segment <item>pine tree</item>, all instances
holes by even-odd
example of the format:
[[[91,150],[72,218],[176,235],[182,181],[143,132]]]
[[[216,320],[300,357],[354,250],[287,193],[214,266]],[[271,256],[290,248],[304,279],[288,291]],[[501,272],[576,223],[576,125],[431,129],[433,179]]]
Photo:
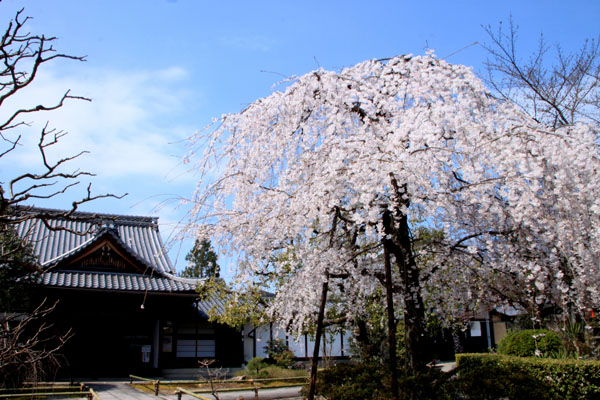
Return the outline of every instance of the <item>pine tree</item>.
[[[185,260],[188,261],[188,266],[179,274],[183,277],[200,278],[206,278],[213,277],[218,278],[220,274],[220,268],[216,261],[218,257],[212,248],[210,241],[205,239],[201,241],[196,239],[193,249],[186,255]]]

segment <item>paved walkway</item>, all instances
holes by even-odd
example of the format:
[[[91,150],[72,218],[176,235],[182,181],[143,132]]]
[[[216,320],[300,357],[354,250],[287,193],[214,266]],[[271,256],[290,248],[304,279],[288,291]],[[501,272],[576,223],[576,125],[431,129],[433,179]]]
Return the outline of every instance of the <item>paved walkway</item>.
[[[101,400],[176,400],[178,395],[166,395],[154,396],[154,394],[140,390],[130,386],[128,382],[90,382],[85,384],[90,387],[100,396]],[[301,399],[300,393],[301,387],[290,387],[287,388],[263,389],[259,390],[259,399],[264,400],[287,399]],[[255,400],[255,392],[249,391],[222,392],[218,394],[221,400]],[[193,396],[183,395],[182,400],[194,400]],[[212,400],[212,395],[207,393],[201,395]]]
[[[167,396],[163,394],[159,397],[154,396],[154,394],[142,391],[130,386],[128,382],[91,382],[85,384],[94,390],[102,400],[156,400],[161,398],[171,400],[177,399],[176,395]]]
[[[301,387],[289,387],[285,388],[259,389],[259,400],[273,400],[284,399],[288,400],[303,399],[303,398],[300,394]],[[256,399],[254,391],[246,390],[245,391],[223,392],[218,393],[220,400],[254,400]],[[193,397],[184,395],[181,400],[194,400]],[[213,399],[213,396],[207,393],[201,395],[209,399]]]

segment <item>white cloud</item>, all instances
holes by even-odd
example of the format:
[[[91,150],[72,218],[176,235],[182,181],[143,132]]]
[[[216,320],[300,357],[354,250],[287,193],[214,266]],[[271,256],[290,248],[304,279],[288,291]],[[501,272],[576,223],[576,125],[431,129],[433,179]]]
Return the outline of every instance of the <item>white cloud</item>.
[[[61,76],[58,71],[47,70],[38,77],[36,84],[13,100],[13,107],[3,107],[2,111],[5,115],[18,104],[54,104],[67,89],[71,88],[71,94],[91,98],[93,102],[69,101],[61,109],[48,113],[39,113],[28,115],[28,121],[34,122],[28,132],[26,128],[18,130],[25,133],[22,147],[10,157],[11,167],[27,168],[40,162],[34,145],[39,138],[39,133],[47,119],[51,122],[48,126],[69,132],[52,150],[51,154],[55,159],[87,150],[91,152],[72,163],[71,168],[75,167],[98,174],[102,179],[147,178],[165,180],[175,177],[187,177],[177,171],[181,168],[179,157],[184,155],[186,150],[180,142],[192,133],[194,128],[179,122],[191,102],[193,95],[183,85],[188,75],[184,68],[175,67],[164,70],[128,72],[116,71],[98,71],[81,76]],[[3,162],[9,161],[7,156]]]
[[[185,213],[172,198],[189,196],[196,186],[180,160],[186,154],[185,139],[197,128],[185,120],[198,111],[194,108],[199,96],[188,89],[189,74],[184,68],[174,67],[162,70],[130,71],[102,70],[92,71],[88,68],[82,68],[82,75],[67,74],[54,66],[47,66],[37,77],[34,83],[0,108],[0,119],[19,107],[56,104],[67,90],[71,88],[71,95],[90,97],[92,102],[70,100],[60,109],[45,113],[32,113],[24,117],[32,126],[20,128],[13,133],[22,135],[21,146],[9,155],[0,158],[0,181],[5,182],[24,172],[39,172],[42,166],[37,144],[40,132],[46,122],[52,127],[68,132],[49,152],[51,160],[71,156],[85,150],[90,152],[67,164],[65,171],[81,170],[95,173],[95,178],[83,179],[82,186],[66,195],[36,204],[44,207],[67,208],[73,200],[81,198],[88,181],[93,182],[93,193],[130,194],[122,200],[103,200],[95,202],[83,209],[113,213],[160,216],[161,231],[167,242],[175,239]],[[173,261],[183,257],[172,254]],[[0,141],[0,151],[7,148]],[[179,247],[175,241],[173,247]]]

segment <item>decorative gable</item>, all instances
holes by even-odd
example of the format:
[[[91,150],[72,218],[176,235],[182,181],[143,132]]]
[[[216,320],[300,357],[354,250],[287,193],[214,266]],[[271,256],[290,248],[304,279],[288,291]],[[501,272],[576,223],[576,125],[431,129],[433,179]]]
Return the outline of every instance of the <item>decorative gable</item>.
[[[148,268],[141,262],[130,255],[130,252],[108,235],[104,236],[85,248],[74,254],[62,260],[54,267],[55,269],[84,271],[130,273],[142,274],[146,272]]]

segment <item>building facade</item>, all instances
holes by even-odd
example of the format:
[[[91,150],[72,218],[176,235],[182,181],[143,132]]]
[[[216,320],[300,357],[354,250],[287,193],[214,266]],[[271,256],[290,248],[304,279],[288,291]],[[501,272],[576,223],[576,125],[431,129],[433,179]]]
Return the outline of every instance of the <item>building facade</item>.
[[[217,366],[238,367],[243,361],[243,345],[241,332],[222,325],[209,322],[207,313],[210,308],[224,306],[217,300],[200,300],[196,292],[200,280],[180,278],[176,276],[160,236],[157,218],[76,212],[68,218],[63,217],[64,213],[56,210],[26,209],[21,213],[30,213],[31,218],[25,218],[18,226],[18,234],[30,243],[41,267],[41,282],[36,294],[38,303],[45,299],[48,304],[57,304],[51,318],[57,335],[70,332],[71,338],[63,345],[64,367],[59,374],[72,377],[123,376],[130,374],[160,374],[163,369],[198,367],[198,360],[214,359]]]

